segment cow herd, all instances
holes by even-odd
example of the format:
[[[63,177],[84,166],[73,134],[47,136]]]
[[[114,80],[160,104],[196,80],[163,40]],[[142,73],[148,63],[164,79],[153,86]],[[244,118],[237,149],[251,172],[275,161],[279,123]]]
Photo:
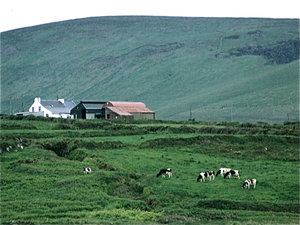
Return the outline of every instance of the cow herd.
[[[218,177],[216,176],[220,175],[225,178],[223,179],[234,177],[238,177],[236,178],[240,179],[239,171],[237,170],[233,170],[230,168],[220,168],[216,174],[216,175],[214,171],[212,171],[200,172],[200,173],[197,179],[197,182],[200,182],[198,181],[204,182],[209,179],[211,181],[215,179],[215,176]],[[155,176],[157,177],[161,176],[165,179],[165,175],[169,175],[169,178],[172,177],[172,171],[169,167],[168,169],[161,169],[159,173]],[[256,185],[256,179],[247,179],[242,186],[243,190],[244,188],[248,188],[249,189],[251,185],[253,185],[255,189]]]
[[[198,181],[204,182],[209,179],[211,181],[215,179],[215,175],[216,177],[219,175],[223,177],[225,178],[223,179],[234,177],[238,177],[236,178],[240,179],[239,171],[237,170],[233,170],[230,168],[220,168],[216,174],[216,176],[214,171],[212,171],[200,172],[200,173],[197,179],[197,182],[200,182]],[[169,168],[165,169],[161,169],[157,174],[156,177],[162,176],[162,178],[165,178],[166,175],[168,175],[170,179],[172,176],[172,170]],[[243,190],[244,188],[248,189],[247,188],[249,189],[251,185],[253,185],[255,189],[257,183],[256,179],[247,179],[242,186]],[[87,167],[86,166],[83,170],[83,173],[86,174],[91,173],[91,168]]]

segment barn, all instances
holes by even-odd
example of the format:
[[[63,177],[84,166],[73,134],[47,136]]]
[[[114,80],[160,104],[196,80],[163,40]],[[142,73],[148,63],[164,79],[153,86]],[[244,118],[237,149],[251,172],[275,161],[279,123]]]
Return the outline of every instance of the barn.
[[[80,101],[80,103],[78,104],[72,109],[70,114],[72,115],[74,119],[86,119],[105,118],[104,115],[104,109],[102,108],[103,106],[107,101]]]
[[[109,119],[155,119],[155,112],[147,108],[145,104],[141,102],[125,102],[113,101],[109,101],[104,104],[102,108],[104,111],[104,118]]]
[[[97,119],[95,118],[102,119],[155,119],[155,112],[147,108],[145,104],[141,102],[132,102],[110,101],[80,101],[80,103],[74,107],[71,111],[72,118],[77,119]]]

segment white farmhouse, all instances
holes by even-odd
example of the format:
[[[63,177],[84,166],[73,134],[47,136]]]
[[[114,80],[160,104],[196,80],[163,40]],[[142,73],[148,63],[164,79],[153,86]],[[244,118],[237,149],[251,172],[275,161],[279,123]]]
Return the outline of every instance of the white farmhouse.
[[[29,109],[29,113],[39,115],[46,117],[65,118],[70,118],[74,117],[70,115],[70,113],[71,109],[75,107],[77,105],[72,101],[65,101],[64,99],[52,100],[43,100],[39,97],[36,97],[33,104],[32,105]]]

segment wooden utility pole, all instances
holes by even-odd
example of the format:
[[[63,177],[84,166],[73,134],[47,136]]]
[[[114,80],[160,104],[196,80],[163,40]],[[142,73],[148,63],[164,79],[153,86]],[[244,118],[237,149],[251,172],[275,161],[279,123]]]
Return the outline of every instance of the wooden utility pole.
[[[10,116],[12,113],[12,97],[10,97]]]

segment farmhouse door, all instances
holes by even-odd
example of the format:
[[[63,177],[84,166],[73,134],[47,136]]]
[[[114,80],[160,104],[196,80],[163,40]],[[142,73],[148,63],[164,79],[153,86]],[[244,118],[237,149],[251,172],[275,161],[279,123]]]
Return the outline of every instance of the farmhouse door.
[[[82,119],[86,119],[86,111],[87,110],[83,109],[81,111],[81,117]]]

